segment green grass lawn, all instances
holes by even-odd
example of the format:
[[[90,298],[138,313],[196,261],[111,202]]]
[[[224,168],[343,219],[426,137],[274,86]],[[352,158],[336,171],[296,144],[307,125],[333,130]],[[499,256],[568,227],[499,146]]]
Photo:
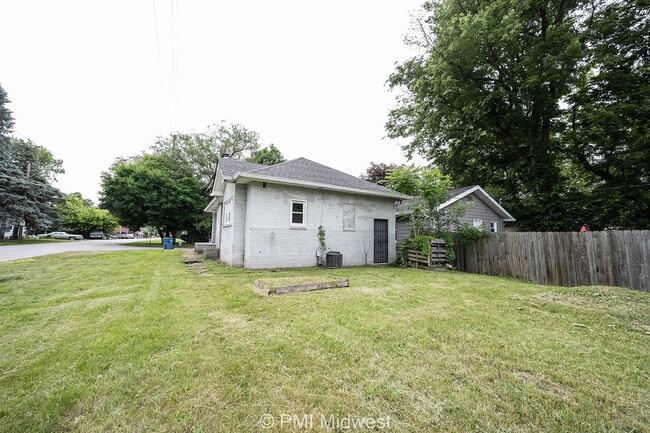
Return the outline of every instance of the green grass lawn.
[[[74,253],[0,263],[0,431],[250,432],[261,431],[292,432],[312,416],[308,431],[353,431],[345,428],[345,419],[373,418],[384,422],[382,431],[407,432],[441,431],[528,432],[650,431],[650,294],[624,289],[595,287],[557,288],[492,277],[385,267],[366,267],[335,270],[246,271],[208,262],[210,277],[197,276],[182,263],[181,251],[145,250],[107,253]],[[261,296],[251,288],[256,278],[317,277],[325,275],[348,277],[352,287],[276,296]],[[265,430],[258,420],[265,414],[273,416],[274,426]],[[338,430],[321,424],[321,414],[325,420],[344,420]]]

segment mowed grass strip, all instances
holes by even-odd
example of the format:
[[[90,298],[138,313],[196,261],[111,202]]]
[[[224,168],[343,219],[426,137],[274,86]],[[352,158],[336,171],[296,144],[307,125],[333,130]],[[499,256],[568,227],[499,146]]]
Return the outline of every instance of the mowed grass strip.
[[[281,424],[282,415],[312,416],[311,431],[337,431],[321,423],[321,416],[390,419],[390,431],[648,431],[650,413],[650,295],[626,289],[596,287],[557,288],[492,277],[383,267],[336,269],[336,276],[350,278],[351,287],[263,298],[253,291],[253,281],[262,278],[320,278],[333,272],[319,269],[272,271],[241,270],[207,261],[211,277],[195,277],[182,262],[181,251],[146,250],[87,254],[76,253],[0,263],[0,431],[196,431],[296,431],[297,424]],[[276,421],[270,429],[262,429],[259,418],[270,413]]]

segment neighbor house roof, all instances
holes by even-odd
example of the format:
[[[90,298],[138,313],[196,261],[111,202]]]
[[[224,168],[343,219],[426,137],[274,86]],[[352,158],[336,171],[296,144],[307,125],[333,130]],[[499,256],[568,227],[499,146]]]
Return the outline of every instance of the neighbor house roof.
[[[471,189],[476,187],[478,185],[471,185],[473,186],[468,186],[460,188],[451,189],[447,191],[447,199],[451,199],[462,194]]]
[[[219,162],[224,178],[229,178],[239,183],[246,183],[252,180],[272,182],[306,187],[319,188],[380,196],[399,198],[406,197],[401,194],[381,186],[304,158],[299,158],[271,166],[267,166],[231,160],[226,158],[221,158]]]
[[[473,193],[481,198],[482,201],[497,214],[503,218],[503,221],[510,222],[516,221],[514,217],[510,214],[484,190],[478,185],[473,185],[460,188],[447,190],[447,200],[439,206],[439,209],[443,209],[455,203]],[[406,216],[411,213],[409,206],[413,200],[407,200],[399,206],[397,210],[401,215]]]
[[[463,198],[473,193],[481,198],[484,203],[496,213],[502,216],[504,222],[510,222],[516,221],[514,217],[510,214],[482,188],[478,185],[473,185],[473,186],[461,188],[454,190],[450,190],[448,195],[449,199],[440,205],[440,209],[443,209],[457,202]]]

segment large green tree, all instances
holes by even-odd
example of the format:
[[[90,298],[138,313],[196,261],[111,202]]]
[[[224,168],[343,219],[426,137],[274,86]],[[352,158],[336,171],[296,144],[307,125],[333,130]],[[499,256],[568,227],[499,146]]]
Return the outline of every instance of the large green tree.
[[[650,225],[650,4],[637,1],[609,2],[595,12],[584,32],[584,66],[579,70],[577,82],[569,95],[563,120],[565,128],[561,135],[569,163],[568,167],[573,177],[579,179],[584,186],[579,190],[585,193],[584,209],[589,214],[592,227],[617,227],[647,229]]]
[[[219,156],[226,155],[234,159],[242,159],[269,165],[284,161],[282,154],[274,145],[260,149],[259,135],[240,124],[233,124],[222,121],[218,124],[212,125],[203,133],[173,133],[166,137],[159,137],[156,142],[151,148],[152,153],[167,167],[171,167],[195,178],[200,186],[200,192],[208,199],[215,173],[215,168]],[[186,229],[200,237],[206,237],[211,227],[211,215],[203,211],[192,229]]]
[[[261,147],[259,134],[251,130],[240,124],[223,121],[217,124],[210,125],[204,135],[216,145],[219,156],[226,155],[232,159],[245,159]]]
[[[146,226],[156,227],[160,235],[176,237],[179,232],[185,230],[192,233],[197,223],[204,215],[203,210],[208,202],[207,198],[202,192],[199,181],[188,167],[171,163],[167,157],[146,154],[126,160],[119,160],[106,172],[102,173],[102,190],[100,194],[100,206],[108,210],[117,217],[120,223],[134,229]]]
[[[418,153],[440,165],[457,183],[485,185],[516,215],[522,229],[574,229],[593,213],[586,191],[575,186],[590,184],[585,175],[596,175],[593,170],[602,157],[590,148],[596,140],[587,140],[584,146],[571,140],[566,125],[568,112],[579,117],[584,102],[577,96],[589,87],[588,81],[600,70],[602,60],[614,52],[626,58],[633,52],[632,46],[648,46],[646,25],[642,24],[626,43],[611,44],[603,34],[618,26],[621,35],[630,36],[623,30],[647,19],[647,12],[636,1],[497,0],[486,2],[467,0],[439,0],[425,3],[419,23],[420,37],[410,40],[423,48],[424,53],[399,65],[389,79],[390,86],[404,90],[397,108],[391,112],[387,126],[390,136],[408,138],[410,142],[403,147],[409,156]],[[628,77],[637,87],[617,87],[620,97],[647,87],[647,51],[631,60],[642,73]],[[648,180],[634,174],[618,187],[629,187],[633,184],[647,184]],[[641,217],[636,209],[624,222],[619,219],[601,223],[629,226],[632,220]],[[634,10],[626,19],[605,11],[616,7]],[[641,101],[637,99],[626,108],[637,111]],[[595,48],[601,42],[609,47],[610,53]],[[647,140],[641,139],[638,144],[647,150]],[[578,161],[581,153],[586,156],[588,163]],[[613,187],[606,178],[600,178],[603,184]],[[568,152],[568,142],[575,148]],[[594,109],[599,104],[592,98]]]
[[[264,161],[259,163],[268,165],[284,161],[282,154],[274,145],[262,149],[261,147],[258,133],[250,130],[241,124],[235,124],[223,122],[209,126],[205,132],[197,133],[173,133],[168,137],[159,137],[151,148],[151,152],[167,160],[169,164],[176,164],[192,171],[206,191],[211,185],[218,157],[225,155],[232,159],[248,160],[253,162]]]
[[[217,159],[220,154],[219,144],[215,140],[204,133],[180,133],[176,132],[167,137],[158,137],[155,144],[151,148],[152,153],[164,160],[166,165],[182,167],[182,170],[191,172],[201,185],[204,191],[207,191],[213,177]]]
[[[65,199],[62,205],[62,225],[67,229],[82,234],[87,237],[91,231],[101,231],[107,234],[112,233],[118,225],[117,219],[107,210],[94,207],[90,201],[83,198],[80,193],[73,193],[65,196]]]
[[[61,192],[50,184],[55,181],[57,175],[63,173],[62,161],[55,158],[50,151],[27,140],[17,139],[10,136],[13,125],[13,118],[10,110],[6,106],[9,102],[6,92],[0,86],[0,223],[9,222],[15,224],[13,238],[18,238],[22,236],[22,231],[17,228],[24,222],[27,228],[36,231],[45,230],[53,224],[57,216],[57,209],[55,205]]]
[[[10,101],[6,92],[0,84],[0,140],[3,141],[8,140],[9,136],[13,130],[14,121],[11,110],[7,106],[10,102]]]

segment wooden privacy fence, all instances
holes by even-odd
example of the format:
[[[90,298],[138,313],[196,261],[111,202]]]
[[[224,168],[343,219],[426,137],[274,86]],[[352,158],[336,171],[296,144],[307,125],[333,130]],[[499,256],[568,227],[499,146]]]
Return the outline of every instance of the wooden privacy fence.
[[[462,245],[456,241],[457,270],[474,273],[514,277],[538,283],[562,286],[602,285],[626,287],[650,292],[650,230],[638,231],[562,232],[531,232],[493,233],[487,238],[468,245]]]

